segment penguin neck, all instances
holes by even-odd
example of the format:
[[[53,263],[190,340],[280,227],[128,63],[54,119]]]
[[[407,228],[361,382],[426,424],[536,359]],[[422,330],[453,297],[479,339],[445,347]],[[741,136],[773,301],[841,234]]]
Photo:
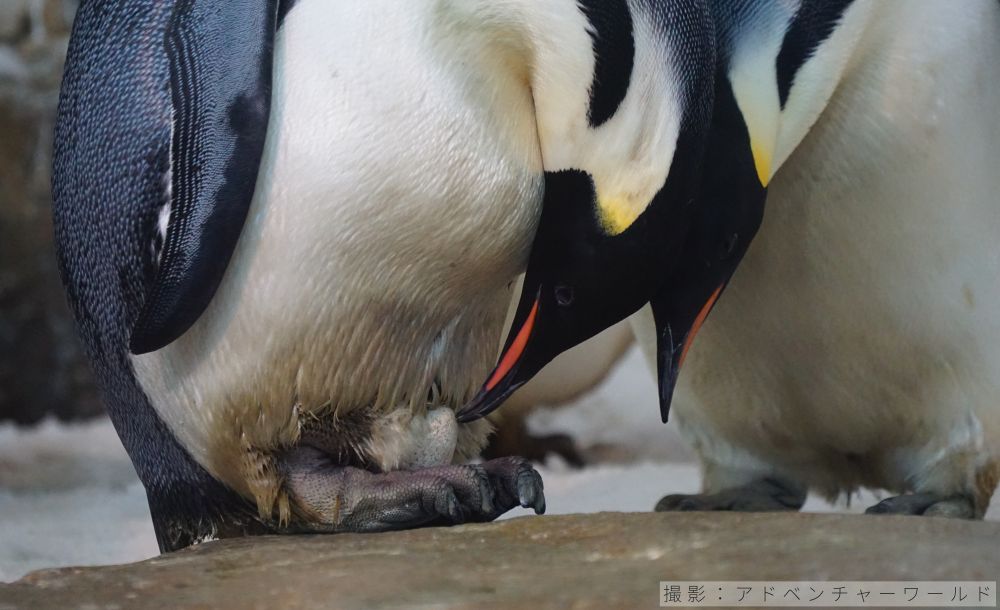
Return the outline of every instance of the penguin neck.
[[[791,3],[779,0],[750,3],[733,0],[714,0],[711,4],[717,27],[717,42],[720,53],[720,76],[728,79],[748,130],[759,176],[765,187],[800,144],[861,56],[866,52],[865,36],[877,6],[869,0],[803,0]],[[819,22],[824,27],[806,27],[802,24]]]
[[[593,178],[598,220],[604,232],[614,235],[622,233],[645,211],[666,182],[673,161],[690,91],[679,66],[685,53],[660,9],[622,0],[510,0],[518,9],[527,52],[528,77],[534,101],[539,144],[545,171],[580,170]]]

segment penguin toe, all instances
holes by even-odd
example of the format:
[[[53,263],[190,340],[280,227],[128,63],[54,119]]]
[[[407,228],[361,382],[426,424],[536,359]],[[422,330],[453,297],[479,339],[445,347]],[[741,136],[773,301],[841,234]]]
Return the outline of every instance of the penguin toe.
[[[657,512],[676,512],[685,511],[712,510],[704,500],[705,496],[681,494],[671,494],[660,499],[657,503],[654,509]]]
[[[750,483],[746,485],[710,494],[674,494],[663,497],[653,509],[657,512],[712,511],[757,512],[794,511],[800,509],[805,502],[807,490],[805,487],[792,482],[771,478],[765,478]]]
[[[976,517],[976,511],[972,499],[964,495],[944,496],[932,493],[912,493],[888,498],[865,510],[867,514],[886,514],[931,516],[951,518],[971,519]]]
[[[463,466],[449,466],[429,469],[425,472],[439,478],[448,488],[453,490],[460,504],[460,508],[464,517],[463,521],[477,521],[488,520],[496,513],[495,492],[492,482],[484,467],[478,465],[467,465]]]
[[[422,495],[421,510],[411,516],[403,527],[415,527],[423,525],[452,525],[465,523],[490,521],[509,509],[497,507],[494,485],[486,469],[479,465],[435,467],[411,471],[399,471],[388,474],[399,490],[399,495],[388,495],[387,507],[397,503],[406,504],[407,487],[416,486]]]
[[[935,502],[933,494],[906,494],[885,499],[867,509],[866,514],[920,515]]]
[[[441,517],[452,523],[461,523],[464,519],[462,508],[455,492],[451,488],[440,484],[429,490],[426,498],[429,502],[430,506],[425,508],[423,512],[432,517],[437,516]]]
[[[546,507],[544,492],[544,485],[540,475],[526,458],[508,456],[488,461],[483,465],[493,482],[499,507],[505,512],[518,506],[533,510],[537,514],[544,514]]]
[[[977,515],[974,504],[971,498],[964,496],[960,496],[943,500],[933,504],[924,511],[923,516],[929,516],[962,519],[975,519]]]
[[[551,454],[558,455],[568,463],[572,468],[582,468],[587,465],[587,461],[580,450],[575,440],[570,436],[566,434],[555,434],[545,436],[535,437],[534,441],[538,447],[537,451],[542,457],[534,461],[543,461],[545,457]]]
[[[414,474],[425,473],[443,481],[454,490],[462,512],[462,519],[452,522],[484,522],[491,521],[518,506],[534,510],[535,514],[542,514],[546,509],[542,478],[526,459],[515,457],[508,457],[489,461],[481,465],[447,466],[428,469],[424,471],[415,471]]]
[[[535,470],[531,469],[523,472],[518,475],[517,485],[520,507],[534,509],[537,515],[545,513],[545,501],[543,489],[543,484],[540,476]]]

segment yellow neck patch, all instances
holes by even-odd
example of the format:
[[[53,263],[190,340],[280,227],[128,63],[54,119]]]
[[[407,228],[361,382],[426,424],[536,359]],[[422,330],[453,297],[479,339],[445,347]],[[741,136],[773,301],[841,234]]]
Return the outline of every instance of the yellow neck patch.
[[[608,235],[616,236],[622,233],[630,227],[647,207],[636,205],[630,198],[620,197],[608,197],[598,196],[598,209],[601,226]]]
[[[767,187],[772,175],[772,170],[773,152],[767,147],[762,146],[756,138],[751,138],[751,149],[757,173],[762,186]]]

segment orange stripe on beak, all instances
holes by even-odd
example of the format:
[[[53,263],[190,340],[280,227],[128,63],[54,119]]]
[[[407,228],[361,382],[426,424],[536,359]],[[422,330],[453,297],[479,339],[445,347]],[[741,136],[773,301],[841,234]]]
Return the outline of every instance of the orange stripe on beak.
[[[536,299],[524,324],[518,332],[515,338],[509,348],[500,361],[494,373],[488,381],[485,387],[487,392],[492,390],[513,368],[523,353],[533,329],[539,305],[538,299]]]
[[[703,324],[721,293],[724,285],[720,285],[714,292],[700,311],[693,324],[684,343],[681,356],[678,363],[678,367],[682,366],[695,337]]]

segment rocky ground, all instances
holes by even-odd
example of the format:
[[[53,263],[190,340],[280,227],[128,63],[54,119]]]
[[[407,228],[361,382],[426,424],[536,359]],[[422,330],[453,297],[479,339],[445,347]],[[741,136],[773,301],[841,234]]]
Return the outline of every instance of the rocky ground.
[[[94,568],[73,568],[36,572],[11,585],[0,585],[0,608],[372,608],[590,609],[656,607],[660,580],[754,581],[995,580],[1000,572],[1000,524],[908,517],[886,517],[803,514],[652,514],[603,513],[599,514],[516,519],[492,524],[386,534],[244,539],[208,543],[181,552],[133,564]]]

